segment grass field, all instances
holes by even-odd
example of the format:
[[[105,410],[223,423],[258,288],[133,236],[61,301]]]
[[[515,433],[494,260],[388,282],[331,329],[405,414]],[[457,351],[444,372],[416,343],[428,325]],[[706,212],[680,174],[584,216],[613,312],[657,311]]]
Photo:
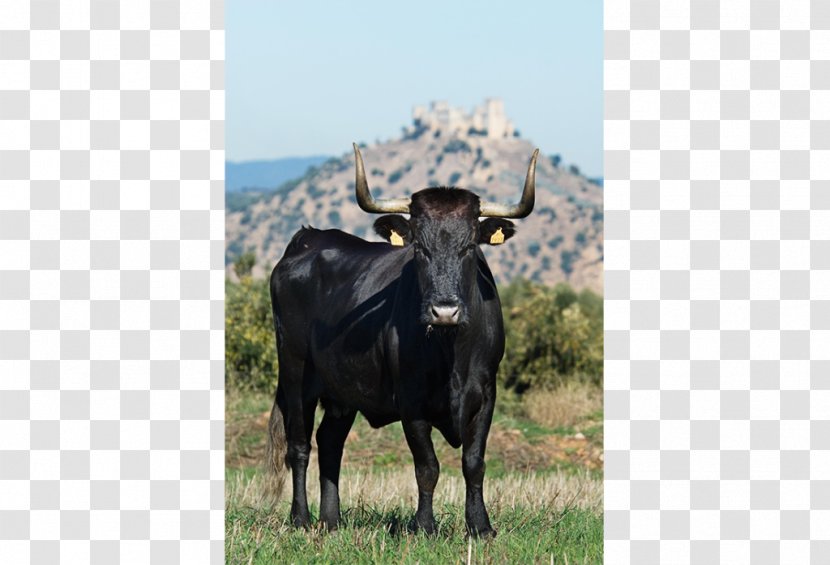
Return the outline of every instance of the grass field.
[[[226,403],[226,562],[230,564],[279,563],[602,563],[602,433],[601,390],[587,386],[571,386],[552,393],[537,394],[520,402],[499,402],[488,442],[485,498],[492,522],[499,534],[490,541],[468,540],[464,526],[464,482],[460,468],[460,450],[452,449],[436,431],[433,438],[442,471],[434,497],[438,533],[434,536],[412,533],[410,526],[415,511],[417,492],[411,458],[399,422],[375,431],[359,416],[346,442],[340,485],[342,516],[340,529],[330,534],[314,527],[309,531],[292,529],[289,524],[290,483],[274,508],[261,502],[261,473],[270,396],[259,394],[229,394]],[[313,518],[319,513],[319,494],[316,450],[314,446],[308,479],[309,500]]]

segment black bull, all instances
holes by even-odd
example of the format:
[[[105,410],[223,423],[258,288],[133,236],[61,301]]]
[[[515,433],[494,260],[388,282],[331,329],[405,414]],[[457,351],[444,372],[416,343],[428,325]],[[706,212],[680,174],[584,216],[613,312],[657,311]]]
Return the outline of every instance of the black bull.
[[[279,362],[279,380],[270,424],[269,465],[275,472],[283,461],[291,468],[293,482],[292,521],[297,527],[310,525],[305,483],[315,409],[319,401],[325,411],[317,435],[321,490],[320,520],[329,528],[336,528],[339,518],[338,482],[344,442],[359,410],[374,428],[400,420],[413,457],[419,496],[414,526],[432,533],[435,529],[432,500],[440,469],[429,434],[435,426],[452,447],[462,447],[462,468],[466,486],[466,526],[471,535],[494,535],[483,499],[486,442],[495,403],[497,369],[504,352],[503,318],[495,282],[479,244],[499,244],[514,234],[513,224],[503,217],[524,217],[533,209],[536,150],[530,164],[521,203],[513,207],[484,203],[473,193],[462,189],[432,188],[413,193],[411,200],[374,200],[369,193],[360,154],[355,147],[357,203],[368,212],[406,212],[411,219],[389,214],[376,220],[375,231],[391,242],[369,242],[337,230],[302,229],[295,234],[270,278]]]

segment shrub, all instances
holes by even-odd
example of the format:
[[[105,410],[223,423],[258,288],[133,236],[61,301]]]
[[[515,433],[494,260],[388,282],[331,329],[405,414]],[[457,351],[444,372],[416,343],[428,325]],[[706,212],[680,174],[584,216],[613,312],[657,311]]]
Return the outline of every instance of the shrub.
[[[319,199],[325,196],[326,192],[318,187],[315,183],[309,183],[307,190],[309,196],[313,199]]]
[[[573,265],[574,261],[578,258],[577,254],[571,250],[562,250],[560,257],[561,257],[560,266],[562,270],[566,275],[570,275],[573,270]]]
[[[255,279],[245,275],[238,284],[226,279],[225,288],[225,328],[226,380],[228,389],[251,389],[272,392],[277,380],[277,359],[273,321],[268,283],[268,279]]]
[[[226,213],[239,212],[248,212],[250,218],[249,207],[266,198],[271,193],[252,190],[250,191],[243,190],[235,192],[227,192],[225,196],[225,201]]]
[[[470,145],[465,141],[460,139],[453,139],[447,143],[443,149],[444,153],[459,153],[457,152],[471,153],[472,149]]]
[[[241,254],[234,260],[233,267],[234,271],[238,278],[242,279],[243,277],[250,276],[252,270],[256,263],[256,256],[254,252],[249,250]]]
[[[557,246],[561,244],[563,240],[563,236],[560,234],[561,235],[557,235],[546,243],[550,249],[556,249]]]
[[[529,256],[534,257],[534,258],[539,254],[540,250],[540,245],[539,243],[534,241],[534,242],[529,243],[527,247]]]
[[[388,178],[388,182],[391,184],[398,182],[403,175],[403,171],[401,170],[396,170],[390,174]]]
[[[504,386],[522,392],[530,388],[542,388],[554,386],[575,378],[601,382],[602,376],[603,348],[602,298],[589,290],[578,293],[567,284],[561,283],[552,288],[519,279],[503,290],[502,297],[505,321],[506,351],[499,372],[499,380]]]

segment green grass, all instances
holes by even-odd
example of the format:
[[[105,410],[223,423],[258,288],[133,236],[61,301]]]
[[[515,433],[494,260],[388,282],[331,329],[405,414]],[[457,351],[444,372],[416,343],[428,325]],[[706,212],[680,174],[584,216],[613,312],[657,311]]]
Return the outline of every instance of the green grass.
[[[247,393],[228,396],[226,422],[226,562],[230,564],[313,563],[468,563],[468,549],[471,563],[548,563],[593,564],[602,562],[603,536],[602,511],[602,471],[582,457],[570,457],[574,447],[586,444],[573,440],[573,426],[544,425],[527,417],[518,405],[497,408],[488,446],[484,496],[493,526],[499,532],[494,540],[468,540],[464,524],[465,485],[460,468],[461,451],[450,447],[437,431],[432,435],[442,472],[435,493],[435,513],[439,531],[432,537],[410,530],[418,498],[413,463],[399,423],[375,430],[359,415],[346,444],[340,484],[342,516],[340,530],[330,533],[318,529],[319,497],[319,475],[314,442],[306,486],[314,524],[310,530],[297,530],[289,525],[290,478],[279,502],[274,508],[263,505],[260,473],[270,395]],[[589,440],[598,440],[601,448],[602,425],[596,414],[587,414],[578,429]],[[322,410],[316,411],[318,425]]]
[[[506,428],[519,430],[524,438],[531,442],[535,441],[553,434],[559,433],[558,429],[552,429],[523,417],[496,412],[493,419],[493,425]]]
[[[368,505],[345,508],[339,531],[328,533],[315,528],[308,531],[293,529],[288,523],[288,504],[282,504],[273,511],[244,508],[229,510],[226,514],[227,564],[316,563],[466,563],[469,548],[472,563],[549,563],[552,555],[555,563],[565,563],[566,555],[569,563],[602,563],[603,528],[601,514],[579,509],[554,510],[549,508],[507,508],[491,511],[491,520],[499,532],[494,540],[468,540],[464,529],[463,508],[453,505],[436,508],[438,531],[434,536],[411,532],[410,526],[414,513],[412,508],[398,507],[379,511]],[[312,507],[312,514],[316,515],[317,509]]]

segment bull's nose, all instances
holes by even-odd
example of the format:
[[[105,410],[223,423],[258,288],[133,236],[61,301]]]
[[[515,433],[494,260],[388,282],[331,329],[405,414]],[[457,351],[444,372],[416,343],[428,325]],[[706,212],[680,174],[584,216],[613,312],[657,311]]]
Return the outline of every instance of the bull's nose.
[[[441,325],[454,325],[458,323],[459,311],[459,305],[431,305],[432,324]]]

